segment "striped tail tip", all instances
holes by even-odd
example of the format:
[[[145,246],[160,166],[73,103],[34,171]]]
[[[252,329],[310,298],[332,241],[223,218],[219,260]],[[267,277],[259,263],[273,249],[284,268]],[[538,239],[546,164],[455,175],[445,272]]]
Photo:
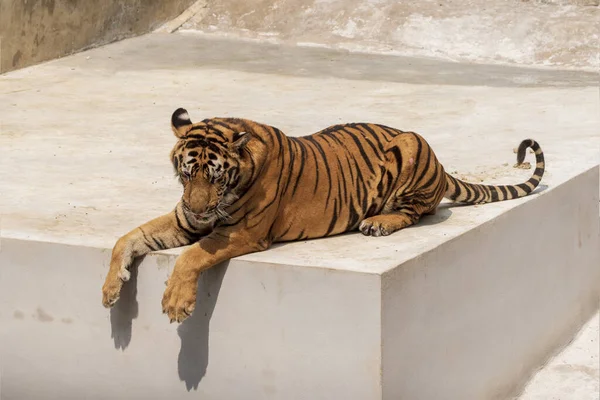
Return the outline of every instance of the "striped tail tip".
[[[475,184],[464,182],[446,173],[447,185],[447,189],[445,197],[455,201],[470,204],[486,203],[514,199],[526,196],[533,192],[540,182],[543,176],[545,169],[545,164],[543,151],[537,142],[532,139],[526,139],[521,142],[517,151],[517,167],[523,164],[525,159],[527,149],[531,148],[535,154],[536,160],[536,167],[530,179],[523,183],[512,185],[489,185]]]

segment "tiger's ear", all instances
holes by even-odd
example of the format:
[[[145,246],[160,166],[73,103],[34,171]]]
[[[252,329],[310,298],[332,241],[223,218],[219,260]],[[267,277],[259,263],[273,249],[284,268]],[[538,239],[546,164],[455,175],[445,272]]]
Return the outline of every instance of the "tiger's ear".
[[[238,132],[240,133],[236,133],[234,137],[234,141],[232,142],[231,146],[234,150],[239,151],[244,148],[251,139],[252,135],[246,132]]]
[[[192,126],[192,122],[187,111],[182,108],[177,108],[172,115],[171,122],[171,126],[174,133],[176,137],[181,138],[185,137],[187,133],[191,130]]]

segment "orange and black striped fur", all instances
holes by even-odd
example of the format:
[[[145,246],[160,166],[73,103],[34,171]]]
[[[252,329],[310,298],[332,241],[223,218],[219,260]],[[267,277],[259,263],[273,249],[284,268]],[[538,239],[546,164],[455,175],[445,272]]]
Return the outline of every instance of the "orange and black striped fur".
[[[183,185],[183,197],[172,212],[142,225],[121,238],[114,247],[110,269],[103,288],[103,304],[109,308],[117,301],[122,283],[130,278],[128,269],[134,258],[155,250],[177,247],[195,243],[178,258],[164,294],[162,305],[171,320],[181,321],[192,313],[195,303],[197,282],[200,272],[232,257],[267,249],[272,243],[329,236],[359,229],[364,235],[377,236],[387,235],[416,223],[422,215],[434,213],[442,198],[473,204],[513,199],[528,195],[538,186],[544,172],[544,155],[538,143],[530,139],[523,141],[518,149],[517,162],[523,163],[527,147],[534,150],[536,158],[536,167],[532,177],[525,184],[496,186],[465,183],[448,175],[428,144],[420,135],[380,125],[363,123],[336,125],[306,137],[288,137],[276,128],[243,119],[215,118],[192,124],[186,111],[178,108],[172,116],[172,128],[178,140],[171,153],[174,168]]]

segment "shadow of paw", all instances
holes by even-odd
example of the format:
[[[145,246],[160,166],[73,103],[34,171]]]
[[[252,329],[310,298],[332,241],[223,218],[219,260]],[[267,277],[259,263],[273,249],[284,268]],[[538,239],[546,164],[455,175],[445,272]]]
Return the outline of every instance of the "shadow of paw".
[[[177,330],[181,341],[181,346],[178,358],[178,376],[184,382],[188,391],[197,389],[200,382],[206,373],[209,361],[209,322],[215,307],[217,298],[227,266],[219,265],[208,270],[201,274],[198,284],[196,306],[193,314],[180,325]]]
[[[137,286],[138,267],[142,260],[136,260],[130,268],[131,275],[129,282],[124,282],[119,299],[115,305],[110,310],[111,337],[114,341],[115,349],[125,350],[131,342],[132,334],[132,325],[133,321],[138,315]]]

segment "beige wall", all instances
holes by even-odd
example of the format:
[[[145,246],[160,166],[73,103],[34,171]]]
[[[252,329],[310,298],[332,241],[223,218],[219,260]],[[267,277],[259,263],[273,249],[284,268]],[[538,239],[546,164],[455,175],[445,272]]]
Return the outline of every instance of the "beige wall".
[[[104,0],[100,1],[70,0],[0,0],[0,73],[5,72],[59,57],[93,46],[148,32],[181,13],[191,4],[194,0]]]
[[[408,56],[431,57],[462,62],[495,63],[581,69],[592,71],[598,71],[597,56],[600,40],[597,34],[600,17],[599,0],[495,0],[411,1],[377,0],[210,0],[205,11],[196,15],[182,25],[184,29],[197,29],[205,32],[236,37],[304,44],[321,47],[330,47],[372,53],[388,53]]]

